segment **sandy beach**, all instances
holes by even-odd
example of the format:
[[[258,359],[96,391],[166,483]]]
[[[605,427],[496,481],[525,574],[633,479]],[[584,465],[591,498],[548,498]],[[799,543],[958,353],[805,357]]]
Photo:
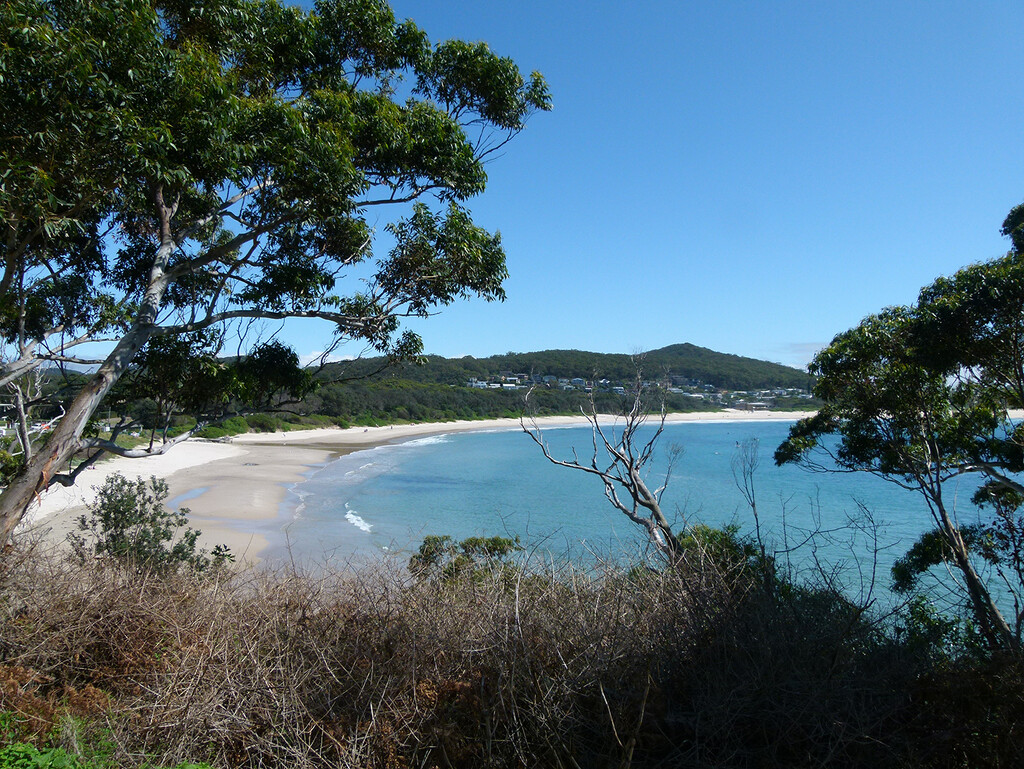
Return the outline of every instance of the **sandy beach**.
[[[73,488],[51,488],[30,509],[19,530],[56,546],[63,542],[108,476],[118,472],[129,478],[157,476],[166,480],[169,488],[168,507],[188,507],[191,526],[202,531],[200,542],[207,550],[220,543],[228,545],[239,561],[256,562],[269,541],[264,533],[278,528],[289,487],[302,481],[306,475],[336,457],[362,449],[433,435],[468,431],[521,430],[518,418],[340,429],[334,428],[239,435],[227,442],[188,440],[162,455],[141,459],[111,458],[86,471]],[[726,411],[668,414],[666,422],[789,421],[807,416],[813,412]],[[539,417],[536,422],[540,429],[584,425],[586,420],[581,417]]]

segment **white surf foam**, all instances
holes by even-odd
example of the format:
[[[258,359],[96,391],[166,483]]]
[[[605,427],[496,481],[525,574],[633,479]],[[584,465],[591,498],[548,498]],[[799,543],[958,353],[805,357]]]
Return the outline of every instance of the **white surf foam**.
[[[372,525],[367,522],[354,511],[352,510],[348,510],[345,516],[346,520],[357,528],[365,532],[370,532],[372,529]]]
[[[419,446],[441,444],[450,442],[451,438],[450,434],[443,434],[439,435],[427,436],[406,442],[398,445],[401,446]]]

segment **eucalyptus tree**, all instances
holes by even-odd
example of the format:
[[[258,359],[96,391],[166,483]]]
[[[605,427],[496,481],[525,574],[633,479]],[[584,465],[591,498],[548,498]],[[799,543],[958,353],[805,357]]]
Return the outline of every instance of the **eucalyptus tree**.
[[[820,469],[866,471],[921,494],[934,526],[901,564],[904,584],[909,565],[921,570],[941,560],[951,564],[961,576],[978,629],[991,648],[1019,648],[1024,624],[1024,580],[1020,504],[1024,499],[1024,427],[1017,417],[1024,406],[1024,256],[1015,237],[1013,249],[1003,258],[967,267],[924,288],[914,306],[889,308],[864,320],[858,326],[837,336],[810,364],[816,378],[815,393],[825,404],[815,416],[798,422],[775,454],[776,463],[797,462]],[[980,487],[972,502],[994,510],[995,515],[981,526],[960,526],[955,483],[968,474],[979,478]],[[1014,616],[1007,620],[977,570],[979,557],[993,565],[1014,600]],[[1003,233],[1012,234],[1010,215]]]
[[[486,44],[451,41],[435,45],[411,22],[398,22],[383,0],[321,0],[309,11],[268,0],[10,0],[0,6],[0,260],[0,326],[5,344],[1,386],[48,362],[83,362],[87,342],[106,340],[108,348],[43,447],[23,465],[0,497],[0,535],[9,535],[33,497],[53,483],[74,481],[65,470],[74,457],[117,448],[82,435],[103,398],[154,340],[202,334],[263,319],[318,318],[333,324],[337,340],[361,340],[389,356],[417,355],[422,345],[400,322],[469,295],[501,300],[506,269],[500,237],[475,225],[464,203],[486,187],[485,161],[523,129],[530,114],[551,108],[546,85],[539,73],[525,78],[512,60],[495,55]],[[369,220],[385,216],[395,247],[375,257]]]

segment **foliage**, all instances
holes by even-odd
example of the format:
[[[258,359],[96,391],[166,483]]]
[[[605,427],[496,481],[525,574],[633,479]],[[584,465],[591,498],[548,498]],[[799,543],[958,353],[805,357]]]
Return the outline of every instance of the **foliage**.
[[[422,383],[463,386],[470,378],[485,379],[507,372],[548,375],[559,377],[606,378],[612,381],[630,382],[635,376],[634,357],[626,354],[607,354],[570,350],[547,350],[527,353],[510,353],[482,358],[467,357],[452,359],[431,355],[422,357],[421,365],[406,361],[381,375]],[[751,389],[771,387],[807,388],[811,381],[806,373],[777,364],[717,352],[690,344],[679,344],[643,353],[647,374],[656,379],[671,375],[726,389]],[[360,360],[330,364],[325,369],[324,378],[367,377],[380,370],[383,362],[379,359],[368,358]]]
[[[41,751],[34,746],[23,743],[17,743],[0,748],[0,769],[87,769],[74,755],[70,755],[60,748],[47,749]]]
[[[750,578],[761,579],[765,573],[774,574],[774,569],[769,559],[763,557],[757,545],[750,537],[741,535],[739,525],[734,523],[718,528],[700,524],[688,525],[676,535],[679,549],[684,558],[694,555],[700,559],[707,559],[724,574],[737,578]]]
[[[479,578],[487,577],[507,567],[507,560],[512,554],[523,551],[518,537],[510,538],[496,536],[467,538],[456,544],[449,535],[427,535],[409,562],[409,570],[419,579],[431,578],[449,581],[469,575]]]
[[[916,594],[897,612],[893,633],[898,641],[935,668],[960,664],[972,661],[979,661],[985,659],[984,640],[980,638],[975,625],[969,618],[961,615],[952,615],[939,611],[925,594]]]
[[[891,568],[893,590],[902,593],[910,593],[917,589],[921,576],[934,566],[955,564],[954,553],[948,539],[940,529],[933,529],[921,535],[905,554],[897,560]],[[991,558],[995,557],[991,541],[983,526],[978,525],[959,526],[960,536],[969,551],[982,554],[989,553]]]
[[[98,490],[97,499],[89,505],[89,513],[78,518],[78,530],[86,534],[68,534],[75,552],[81,560],[94,556],[106,555],[129,567],[154,571],[166,571],[184,567],[198,572],[235,560],[226,547],[217,545],[210,556],[196,546],[200,531],[187,527],[188,509],[182,508],[175,512],[168,511],[162,504],[168,495],[168,487],[164,480],[152,476],[148,483],[141,478],[132,481],[116,473],[109,476]]]
[[[204,416],[204,422],[221,421],[236,406],[241,410],[250,411],[268,408],[283,402],[293,402],[311,393],[318,383],[309,371],[301,368],[294,352],[275,341],[259,345],[245,356],[225,360],[220,355],[222,341],[219,335],[207,331],[177,336],[160,336],[150,340],[136,357],[133,366],[120,380],[108,398],[107,404],[147,428],[165,430],[179,414]]]
[[[107,763],[98,763],[69,753],[60,747],[40,749],[33,745],[24,743],[14,743],[0,748],[0,769],[103,769]],[[172,769],[213,769],[207,764],[179,763]]]
[[[380,767],[445,765],[458,768],[535,766],[746,767],[945,769],[956,766],[1018,766],[1024,754],[1016,731],[1024,710],[1019,660],[966,656],[946,633],[943,658],[927,643],[910,642],[868,608],[806,583],[771,592],[717,578],[710,570],[666,569],[630,579],[631,563],[578,568],[546,558],[542,564],[520,563],[524,576],[512,591],[503,576],[465,572],[450,580],[410,580],[406,564],[391,559],[357,571],[301,573],[260,569],[217,583],[178,571],[160,577],[112,570],[94,562],[75,568],[19,551],[0,568],[0,607],[5,657],[0,664],[0,705],[39,720],[39,750],[55,746],[63,719],[72,711],[110,731],[99,751],[83,728],[80,746],[87,760],[104,757],[108,766],[175,765],[185,757],[219,766]],[[87,692],[103,706],[83,711]]]
[[[135,358],[135,367],[120,382],[124,397],[133,400],[146,398],[154,401],[159,409],[161,426],[178,410],[193,414],[208,412],[225,403],[231,396],[234,386],[232,373],[229,366],[218,359],[215,353],[216,341],[209,332],[175,337],[161,337],[151,340]]]
[[[15,476],[20,469],[22,464],[21,459],[17,456],[12,455],[8,451],[0,450],[0,485],[4,484],[10,479]]]
[[[282,420],[269,414],[256,414],[248,415],[245,419],[249,429],[259,432],[274,432],[282,429]]]
[[[234,416],[213,425],[200,429],[195,433],[197,437],[213,440],[239,434],[245,433],[249,431],[249,425],[246,417],[238,416]]]
[[[518,416],[522,409],[523,391],[467,388],[470,378],[485,380],[509,372],[588,379],[607,378],[612,382],[629,384],[636,374],[629,356],[565,351],[548,351],[481,358],[448,359],[437,356],[425,356],[418,362],[403,362],[389,368],[381,357],[328,364],[318,376],[322,383],[318,389],[295,407],[303,410],[354,419],[366,424],[406,421],[438,421]],[[679,345],[645,354],[645,368],[653,378],[682,377],[688,381],[714,382],[729,387],[807,387],[808,375],[781,366],[717,353],[688,345]],[[583,391],[538,387],[530,394],[534,415],[576,414],[591,407],[590,396]],[[672,392],[661,392],[667,411],[688,412],[716,408],[712,403]],[[598,413],[620,415],[628,408],[628,398],[609,391],[597,391],[592,399]],[[815,404],[804,399],[789,399],[783,406],[778,400],[775,407],[808,409]]]
[[[959,535],[968,553],[984,562],[994,575],[998,585],[1004,586],[1015,600],[1019,600],[1019,586],[1024,584],[1024,529],[1021,518],[1021,496],[1018,491],[986,483],[977,491],[972,501],[982,509],[993,508],[992,518],[982,522],[959,526]],[[910,594],[919,589],[921,578],[936,566],[945,567],[937,572],[939,580],[949,568],[956,568],[955,553],[941,530],[933,529],[922,534],[903,557],[897,559],[892,568],[892,586],[895,591]],[[1015,621],[1019,626],[1021,608],[1018,603],[1015,607]]]
[[[75,354],[88,341],[113,340],[111,351],[62,403],[66,413],[43,450],[27,461],[0,497],[0,536],[8,535],[34,496],[56,480],[49,468],[66,466],[75,455],[120,450],[114,442],[83,434],[92,416],[123,377],[119,403],[147,398],[158,406],[157,424],[184,410],[198,419],[223,417],[231,397],[262,410],[278,404],[278,393],[300,398],[313,384],[293,352],[271,341],[253,345],[262,320],[319,319],[335,328],[335,344],[356,340],[390,359],[416,356],[423,348],[418,335],[401,328],[404,317],[423,317],[465,296],[502,300],[506,269],[500,237],[475,225],[465,203],[486,187],[485,162],[525,127],[530,114],[551,108],[547,85],[538,73],[524,77],[515,63],[482,44],[452,40],[433,45],[412,21],[398,21],[383,0],[319,0],[312,9],[283,6],[273,0],[198,0],[188,3],[141,0],[17,0],[0,5],[0,136],[0,337],[5,345],[0,384],[16,383],[46,362],[85,362]],[[371,222],[382,218],[395,243],[389,253],[373,254]],[[217,357],[226,335],[242,337],[248,354],[228,364]]]
[[[841,469],[871,472],[921,494],[935,527],[898,566],[898,583],[909,586],[914,574],[941,560],[949,560],[963,577],[967,602],[990,648],[1018,648],[1024,615],[1014,616],[1012,628],[995,604],[974,563],[977,556],[1004,567],[999,577],[1019,605],[1024,593],[1024,574],[1017,508],[1022,490],[1020,475],[1024,470],[1024,428],[1012,420],[1010,411],[1024,405],[1024,359],[1018,354],[1024,343],[1024,254],[1018,251],[1016,247],[1005,257],[965,268],[922,289],[916,305],[886,309],[836,337],[812,362],[810,371],[818,377],[814,393],[826,403],[816,415],[795,425],[775,456],[777,462],[803,462],[824,470],[829,467],[814,457],[823,451]],[[973,501],[992,505],[995,513],[978,528],[966,530],[958,525],[945,489],[969,472],[981,477],[982,491]],[[825,437],[838,436],[837,444]]]
[[[337,382],[325,384],[296,407],[314,412],[353,419],[360,416],[379,423],[406,421],[448,421],[458,419],[477,419],[518,417],[523,408],[524,390],[485,390],[434,384],[425,384],[402,380],[389,379],[375,382]],[[534,413],[539,416],[555,414],[579,414],[581,408],[589,408],[590,397],[582,391],[537,390],[529,396]],[[610,392],[596,394],[594,401],[599,413],[620,415],[629,400]],[[708,404],[668,393],[665,407],[678,412],[710,408]]]
[[[308,370],[300,367],[296,353],[275,340],[259,346],[247,355],[236,361],[235,367],[238,384],[237,398],[251,409],[270,407],[279,393],[286,393],[290,398],[298,399],[314,390],[317,384]]]

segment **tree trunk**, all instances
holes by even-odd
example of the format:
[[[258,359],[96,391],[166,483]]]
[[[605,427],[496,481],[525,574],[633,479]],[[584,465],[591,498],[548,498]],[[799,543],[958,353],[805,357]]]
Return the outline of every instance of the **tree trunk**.
[[[151,197],[158,223],[160,244],[150,267],[147,288],[142,298],[135,322],[117,344],[88,384],[78,393],[67,412],[56,426],[43,447],[23,467],[17,476],[0,495],[0,543],[7,542],[33,499],[47,489],[58,469],[66,465],[81,446],[81,436],[87,423],[109,390],[127,369],[136,355],[157,330],[156,323],[164,294],[170,281],[166,269],[176,245],[171,230],[171,222],[177,208],[177,200],[167,201],[162,185],[151,189]]]
[[[17,432],[19,441],[21,445],[23,457],[26,463],[32,458],[32,450],[26,411],[23,393],[20,385],[15,383],[11,385],[14,392],[15,398],[15,406],[17,414]]]
[[[127,369],[131,361],[152,335],[156,327],[150,323],[136,322],[111,353],[91,380],[77,395],[64,417],[57,423],[45,444],[23,467],[17,476],[0,495],[0,543],[8,541],[32,501],[48,487],[54,474],[70,460],[80,446],[80,438],[87,423],[106,394]]]
[[[944,535],[951,548],[958,567],[964,576],[974,614],[986,642],[992,650],[1000,649],[1016,650],[1019,646],[1017,639],[973,565],[967,548],[957,526],[953,523],[941,501],[936,499],[936,506],[940,515]]]

